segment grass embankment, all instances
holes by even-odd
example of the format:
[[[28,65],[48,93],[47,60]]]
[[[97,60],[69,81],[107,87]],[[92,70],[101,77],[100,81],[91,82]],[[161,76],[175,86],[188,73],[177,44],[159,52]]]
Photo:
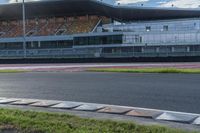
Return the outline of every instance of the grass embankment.
[[[26,72],[28,71],[22,70],[0,70],[0,73],[21,73]]]
[[[177,73],[192,74],[200,74],[200,69],[187,69],[171,68],[127,68],[129,69],[125,68],[91,68],[93,69],[89,69],[88,71],[95,72],[117,72],[132,73]]]
[[[23,111],[15,110],[4,109],[0,109],[0,132],[6,128],[11,128],[16,130],[20,132],[21,133],[188,133],[188,131],[186,132],[179,130],[162,127],[156,126],[142,126],[131,123],[125,122],[121,122],[107,121],[99,120],[85,119],[65,114],[48,113],[38,112]]]

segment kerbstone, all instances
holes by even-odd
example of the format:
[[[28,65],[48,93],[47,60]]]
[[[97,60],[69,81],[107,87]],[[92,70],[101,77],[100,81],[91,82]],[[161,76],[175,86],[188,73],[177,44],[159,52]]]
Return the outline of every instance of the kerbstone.
[[[125,114],[129,116],[139,117],[150,118],[154,118],[162,114],[164,112],[150,110],[138,109],[133,109],[133,110]]]
[[[158,120],[171,121],[185,123],[191,123],[199,116],[186,114],[180,113],[166,112],[162,114],[156,118]]]
[[[1,101],[0,99],[0,104],[7,104],[18,101],[20,99],[2,99]]]
[[[75,102],[62,102],[58,104],[50,107],[54,108],[65,109],[70,109],[75,108],[82,105],[81,103]]]
[[[196,125],[200,125],[200,116],[196,118],[192,124]]]
[[[118,114],[124,114],[132,110],[129,108],[122,107],[112,106],[108,106],[104,108],[98,111],[98,112],[105,113]]]
[[[75,109],[75,110],[86,111],[96,111],[103,108],[104,106],[100,104],[84,104],[76,108]]]
[[[11,103],[13,105],[29,105],[37,102],[38,100],[27,99],[24,99]]]
[[[55,101],[49,101],[43,100],[45,101],[39,101],[35,103],[31,104],[31,106],[40,107],[48,107],[56,105],[60,103],[61,102]]]

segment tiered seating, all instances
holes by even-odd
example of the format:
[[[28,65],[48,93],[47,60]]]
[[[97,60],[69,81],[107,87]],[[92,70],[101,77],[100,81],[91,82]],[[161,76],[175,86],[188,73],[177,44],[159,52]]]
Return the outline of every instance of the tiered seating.
[[[84,33],[86,33],[92,31],[92,30],[96,25],[98,23],[99,19],[98,17],[93,16],[91,17],[80,17],[73,20],[70,20],[70,24],[68,26],[68,34]]]
[[[36,28],[36,35],[41,35],[46,33],[42,33],[46,30],[44,30],[47,26],[48,23],[46,19],[40,19],[36,21],[35,30]]]
[[[112,23],[112,20],[111,19],[106,17],[102,17],[102,24],[108,24]]]
[[[5,35],[6,33],[8,29],[7,30],[8,27],[6,22],[1,22],[0,25],[0,37],[6,36]]]
[[[0,30],[1,36],[0,37],[11,37],[14,35],[9,33],[13,30],[13,27],[14,29],[17,24],[17,21],[12,21],[14,22],[2,22],[0,25]]]
[[[37,22],[37,20],[33,19],[34,20],[30,20],[26,21],[26,36],[34,36],[37,32],[36,26]]]
[[[72,24],[74,20],[74,18],[69,18],[65,19],[63,24],[58,28],[55,35],[64,35],[69,34],[68,31],[72,25]]]
[[[74,34],[91,32],[97,24],[99,22],[100,18],[96,16],[83,16],[81,17],[72,17],[64,18],[66,17],[52,18],[46,18],[34,19],[26,20],[26,36],[40,36],[59,35]],[[23,25],[22,21],[20,21],[14,20],[16,21],[0,22],[0,38],[5,37],[18,37],[23,36]]]
[[[7,33],[9,33],[8,36],[11,37],[18,37],[23,35],[23,26],[22,21],[13,21],[15,22],[11,22],[12,29]]]
[[[37,34],[43,36],[51,35],[55,35],[57,30],[63,25],[64,25],[64,18],[52,18],[48,20],[47,21],[47,25],[41,30],[39,30],[41,31]]]

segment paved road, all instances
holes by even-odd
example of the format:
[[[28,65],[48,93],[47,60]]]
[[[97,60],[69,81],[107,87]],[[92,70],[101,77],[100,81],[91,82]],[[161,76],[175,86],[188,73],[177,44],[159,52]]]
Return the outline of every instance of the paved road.
[[[44,99],[61,100],[65,100],[87,102],[101,103],[132,106],[169,110],[196,113],[200,113],[200,75],[176,74],[142,74],[108,73],[98,73],[78,72],[72,73],[68,72],[58,73],[40,73],[35,72],[35,73],[6,74],[0,74],[0,97],[34,98]]]

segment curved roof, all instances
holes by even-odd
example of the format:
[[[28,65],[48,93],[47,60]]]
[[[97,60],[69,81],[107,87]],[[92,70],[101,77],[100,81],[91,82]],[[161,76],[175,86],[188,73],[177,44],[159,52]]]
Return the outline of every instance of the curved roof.
[[[62,15],[69,16],[90,15],[100,15],[105,16],[121,21],[147,20],[166,19],[186,18],[199,17],[200,17],[200,10],[194,9],[188,9],[166,8],[156,8],[134,7],[120,6],[105,4],[105,3],[93,0],[44,0],[42,1],[26,2],[26,16],[27,18],[53,16],[64,16]],[[20,3],[14,3],[10,4],[6,4],[0,5],[0,19],[2,20],[15,19],[21,19],[22,17],[22,4]]]

